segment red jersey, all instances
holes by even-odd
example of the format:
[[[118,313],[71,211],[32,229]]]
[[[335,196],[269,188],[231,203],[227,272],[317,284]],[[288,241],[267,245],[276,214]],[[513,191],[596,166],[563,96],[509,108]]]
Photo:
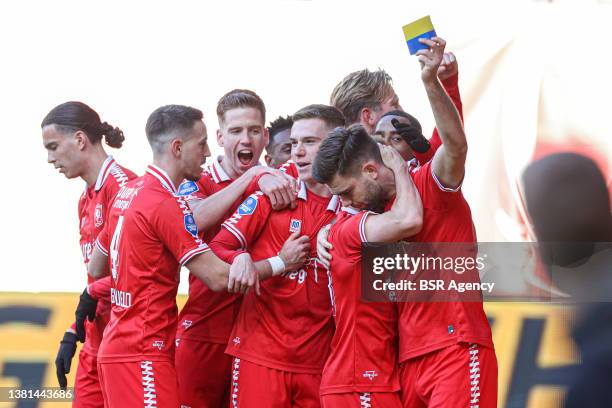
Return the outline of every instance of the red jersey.
[[[111,208],[112,203],[118,191],[130,180],[136,177],[134,173],[118,165],[112,157],[108,156],[103,163],[97,178],[95,185],[86,188],[79,200],[78,206],[80,245],[85,265],[87,267],[92,253],[96,238],[104,226]],[[92,286],[92,292],[99,297],[96,313],[96,318],[93,322],[85,321],[87,342],[82,346],[85,352],[94,356],[97,355],[98,348],[102,339],[102,335],[110,316],[110,298],[107,291],[99,290],[104,288],[108,289],[110,285],[107,278],[103,278]],[[91,284],[96,281],[87,274],[87,283]]]
[[[143,177],[130,182],[120,190],[113,204],[109,221],[95,243],[103,253],[108,254],[114,286],[111,290],[111,315],[98,355],[98,362],[122,362],[148,360],[155,361],[174,361],[174,344],[177,321],[176,293],[178,289],[180,268],[195,256],[209,250],[208,246],[197,236],[197,227],[190,209],[184,197],[178,196],[177,191],[165,171],[151,164]]]
[[[399,358],[400,362],[461,342],[475,343],[493,348],[491,331],[481,302],[398,302],[399,314],[400,353]],[[417,242],[459,242],[472,243],[477,241],[469,205],[463,196],[460,188],[450,189],[443,186],[432,171],[432,162],[430,161],[412,173],[413,180],[423,202],[423,229],[409,240]],[[391,206],[389,202],[387,210]]]
[[[189,294],[188,299],[180,313],[177,331],[177,339],[185,338],[219,344],[227,344],[235,318],[238,313],[242,296],[238,294],[233,294],[226,292],[215,292],[209,289],[205,283],[190,274],[189,279]],[[233,181],[219,164],[220,157],[205,165],[201,178],[196,182],[189,181],[182,183],[179,189],[179,194],[185,196],[191,196],[202,199],[212,195],[230,185]],[[208,229],[204,233],[203,238],[205,242],[210,242],[221,228],[221,223],[217,227]],[[228,219],[245,197],[240,197],[230,208],[223,218]]]
[[[370,212],[358,212],[345,208],[331,229],[328,238],[333,247],[331,265],[332,300],[334,304],[336,329],[331,345],[331,352],[324,368],[321,383],[321,394],[379,392],[394,392],[400,389],[397,365],[397,311],[394,303],[382,302],[361,302],[361,244],[367,242],[364,228],[365,222]]]
[[[308,190],[302,181],[296,208],[273,212],[270,200],[260,192],[255,193],[239,206],[237,212],[223,223],[223,228],[211,244],[211,248],[225,261],[231,261],[236,250],[247,250],[255,261],[276,256],[289,236],[295,231],[310,238],[311,250],[308,262],[300,270],[265,280],[261,284],[261,295],[257,296],[253,290],[244,296],[243,303],[233,329],[226,353],[269,368],[298,373],[320,374],[329,352],[329,346],[333,333],[332,312],[329,291],[328,271],[318,259],[316,252],[316,236],[319,230],[333,220],[339,207],[339,197],[321,197]]]

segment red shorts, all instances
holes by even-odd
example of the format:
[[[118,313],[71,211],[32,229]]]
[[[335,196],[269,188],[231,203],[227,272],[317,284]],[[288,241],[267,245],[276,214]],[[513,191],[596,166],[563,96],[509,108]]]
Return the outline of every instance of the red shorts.
[[[175,365],[179,387],[179,398],[181,405],[192,407],[212,408],[227,407],[229,403],[229,395],[232,357],[223,353],[227,345],[196,341],[189,339],[177,339],[175,354]]]
[[[173,363],[166,361],[141,361],[139,362],[98,363],[98,368],[104,401],[104,405],[108,408],[146,406],[169,407],[179,407],[176,374]]]
[[[242,359],[234,358],[232,366],[232,384],[230,408],[240,407],[245,408],[255,407],[262,408],[316,408],[320,407],[319,391],[321,378],[321,374],[312,374],[296,373],[274,369],[255,364]]]
[[[400,366],[400,378],[402,390],[402,403],[405,408],[417,408],[466,407],[477,406],[481,408],[497,407],[497,361],[494,349],[474,344],[460,343],[403,362]]]
[[[97,362],[97,357],[89,354],[81,350],[79,354],[74,389],[75,397],[73,403],[73,408],[101,408],[104,406],[102,392],[98,375]]]
[[[321,404],[322,408],[395,408],[401,408],[402,406],[399,394],[400,393],[394,392],[385,393],[376,392],[372,393],[351,393],[331,394],[321,395]]]

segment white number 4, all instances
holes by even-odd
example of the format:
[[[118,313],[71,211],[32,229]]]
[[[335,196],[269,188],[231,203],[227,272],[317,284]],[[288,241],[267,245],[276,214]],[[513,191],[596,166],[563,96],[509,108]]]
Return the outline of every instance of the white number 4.
[[[124,215],[119,216],[117,224],[115,228],[111,242],[110,248],[110,252],[111,272],[113,280],[116,281],[118,276],[119,249],[119,244],[121,233]]]

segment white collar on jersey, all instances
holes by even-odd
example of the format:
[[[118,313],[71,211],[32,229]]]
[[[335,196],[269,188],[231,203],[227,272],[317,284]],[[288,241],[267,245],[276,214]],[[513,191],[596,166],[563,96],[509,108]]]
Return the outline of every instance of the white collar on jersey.
[[[223,156],[218,156],[209,164],[207,164],[208,169],[215,183],[225,182],[226,181],[230,181],[231,179],[227,174],[219,162],[223,159]]]
[[[95,191],[97,192],[101,189],[109,175],[111,170],[115,163],[113,157],[109,154],[102,165],[97,178],[95,186]]]
[[[344,206],[340,209],[343,211],[351,215],[355,215],[359,213],[361,211],[357,209],[352,207],[344,207]]]
[[[179,194],[176,188],[172,182],[167,172],[154,164],[150,164],[147,169],[146,172],[151,175],[155,177],[159,181],[161,185],[169,191],[174,194]]]
[[[338,205],[339,199],[337,195],[332,195],[327,207],[327,210],[330,211],[336,212]],[[307,200],[307,196],[308,192],[305,182],[304,182],[300,180],[300,189],[298,193],[298,198],[305,201]]]

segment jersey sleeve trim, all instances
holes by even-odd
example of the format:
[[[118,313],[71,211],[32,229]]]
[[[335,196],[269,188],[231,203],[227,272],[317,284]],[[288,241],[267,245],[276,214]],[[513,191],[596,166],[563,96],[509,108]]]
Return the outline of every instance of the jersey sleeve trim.
[[[362,243],[367,243],[368,241],[366,235],[365,228],[365,224],[367,217],[373,212],[368,211],[366,212],[365,212],[361,219],[359,223],[359,229],[360,239]]]
[[[204,243],[205,244],[203,244],[197,248],[191,250],[184,254],[179,261],[179,265],[183,266],[193,258],[194,256],[210,251],[210,250],[209,246]]]
[[[430,169],[430,170],[432,177],[440,190],[446,192],[458,192],[460,191],[462,186],[462,182],[455,188],[453,188],[445,187],[440,181],[433,170],[433,165]]]
[[[246,244],[246,240],[244,236],[238,229],[227,223],[223,223],[221,226],[225,228],[237,238],[241,245],[241,249],[246,250],[247,246]]]
[[[100,239],[96,239],[95,244],[96,248],[103,254],[108,257],[108,249],[107,249],[103,246],[99,240]]]

